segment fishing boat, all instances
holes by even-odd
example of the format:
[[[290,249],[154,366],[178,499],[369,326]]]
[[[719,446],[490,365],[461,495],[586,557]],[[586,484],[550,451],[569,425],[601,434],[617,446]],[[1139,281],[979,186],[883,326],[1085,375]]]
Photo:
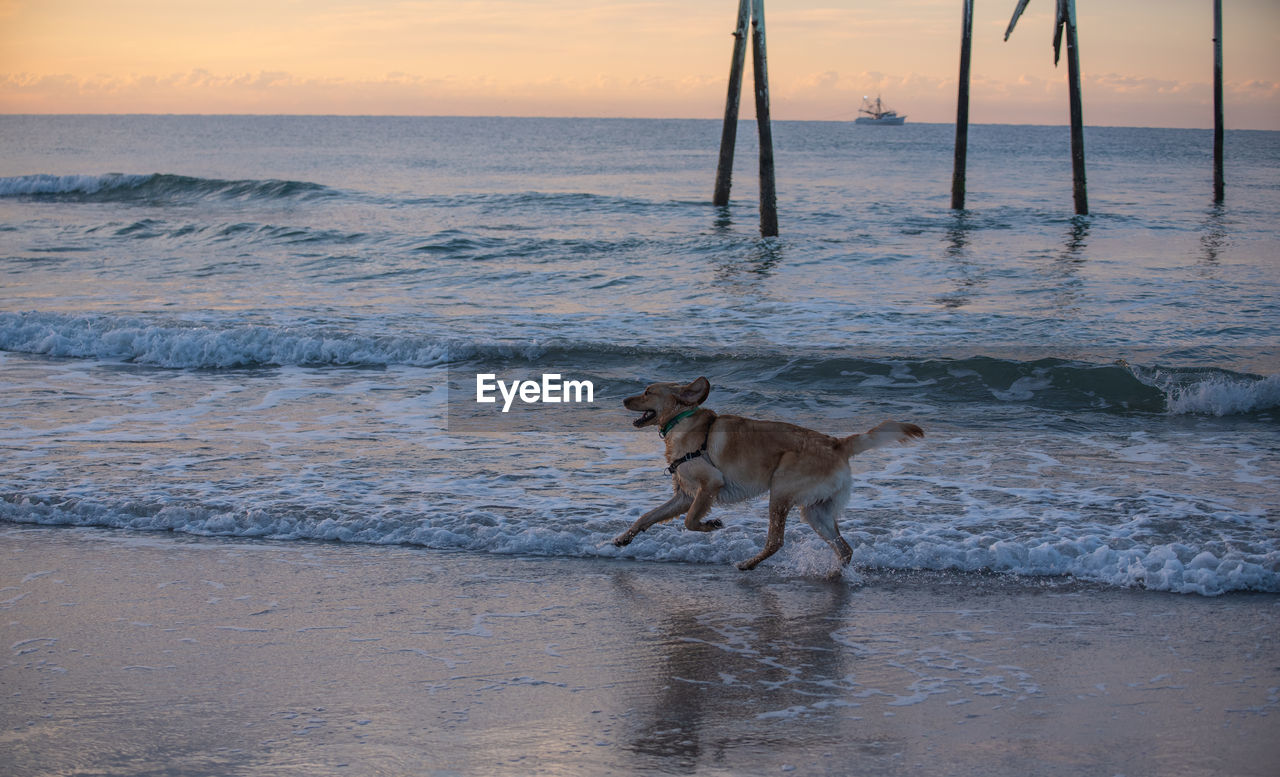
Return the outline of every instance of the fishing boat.
[[[879,96],[873,102],[865,95],[859,113],[867,115],[858,116],[855,120],[854,124],[873,125],[903,125],[907,116],[899,116],[896,111],[884,107]]]

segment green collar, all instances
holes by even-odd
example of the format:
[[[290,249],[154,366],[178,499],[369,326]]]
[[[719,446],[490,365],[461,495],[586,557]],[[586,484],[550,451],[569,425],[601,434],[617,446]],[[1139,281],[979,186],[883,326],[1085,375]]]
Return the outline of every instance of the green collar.
[[[687,417],[691,416],[700,410],[700,405],[680,413],[662,427],[659,432],[661,438],[665,438],[672,428],[682,420]]]

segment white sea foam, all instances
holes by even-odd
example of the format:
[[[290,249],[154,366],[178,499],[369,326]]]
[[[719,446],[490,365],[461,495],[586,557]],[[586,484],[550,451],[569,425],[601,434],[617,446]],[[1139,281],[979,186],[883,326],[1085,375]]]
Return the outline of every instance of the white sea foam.
[[[1250,413],[1280,407],[1280,375],[1271,375],[1260,379],[1239,379],[1223,377],[1210,377],[1189,384],[1168,389],[1168,409],[1172,414],[1201,414],[1224,416]]]
[[[150,531],[172,531],[201,536],[334,541],[468,550],[501,554],[582,557],[630,557],[656,561],[725,565],[755,554],[764,528],[755,519],[727,527],[713,536],[661,527],[644,534],[626,549],[615,549],[609,540],[623,525],[552,517],[532,523],[481,511],[455,516],[416,518],[385,510],[373,515],[313,520],[300,510],[246,508],[232,509],[176,505],[160,507],[71,500],[58,503],[12,498],[0,501],[0,519],[18,523],[94,526]],[[1186,543],[1143,544],[1117,536],[1033,537],[1003,540],[990,533],[967,534],[941,527],[903,523],[891,538],[853,543],[855,568],[1002,573],[1027,577],[1064,576],[1116,586],[1212,596],[1239,590],[1280,592],[1280,542],[1260,543],[1249,551],[1224,546],[1214,549]],[[788,530],[788,546],[767,565],[784,575],[825,577],[839,568],[825,545],[804,530]],[[854,585],[862,579],[856,575],[845,578]]]

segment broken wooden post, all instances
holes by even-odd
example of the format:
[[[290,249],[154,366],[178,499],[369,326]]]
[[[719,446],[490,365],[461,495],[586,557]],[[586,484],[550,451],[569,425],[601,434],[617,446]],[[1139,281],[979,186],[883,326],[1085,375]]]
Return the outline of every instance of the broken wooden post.
[[[1224,119],[1223,86],[1222,33],[1222,17],[1221,0],[1214,0],[1213,8],[1214,78],[1214,202],[1224,201],[1225,185],[1223,168],[1224,154]]]
[[[1062,40],[1065,35],[1067,41],[1069,102],[1071,127],[1073,174],[1073,186],[1076,214],[1088,215],[1085,168],[1078,46],[1076,30],[1075,0],[1057,0],[1054,43],[1055,67],[1059,62]],[[1004,37],[1007,41],[1029,0],[1019,0]]]
[[[733,34],[735,39],[733,50],[726,103],[713,201],[715,206],[725,206],[729,203],[732,172],[736,140],[743,69],[747,36],[747,28],[751,14],[750,0],[740,0],[736,27]]]
[[[1075,0],[1060,0],[1060,5],[1066,5],[1067,11],[1064,25],[1067,48],[1073,177],[1073,188],[1075,211],[1078,215],[1088,215],[1081,95],[1081,81],[1076,29]]]
[[[759,147],[760,202],[761,234],[766,237],[776,236],[778,232],[773,147],[771,130],[766,48],[765,22],[763,0],[752,0],[753,30],[753,74]]]
[[[973,0],[963,0],[962,38],[960,60],[954,159],[951,204],[952,209],[959,210],[964,209],[969,105],[970,63],[973,11]]]

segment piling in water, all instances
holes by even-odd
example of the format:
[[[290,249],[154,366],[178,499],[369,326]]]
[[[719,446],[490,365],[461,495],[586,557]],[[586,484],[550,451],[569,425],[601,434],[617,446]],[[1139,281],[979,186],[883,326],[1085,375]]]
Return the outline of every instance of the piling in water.
[[[1224,201],[1225,185],[1223,168],[1224,152],[1224,119],[1223,86],[1222,33],[1222,17],[1221,0],[1214,0],[1213,10],[1214,76],[1214,202]]]
[[[776,208],[776,189],[773,148],[770,118],[770,108],[767,65],[765,24],[763,0],[752,0],[753,12],[753,70],[756,114],[759,143],[760,206],[761,234],[767,237],[779,235]]]
[[[742,79],[747,37],[747,29],[751,13],[750,0],[740,0],[737,21],[733,35],[735,39],[732,56],[718,164],[713,201],[715,206],[726,206],[729,201],[737,130]]]
[[[1073,190],[1076,215],[1088,215],[1085,167],[1080,77],[1075,4],[1074,0],[1056,0],[1055,34],[1053,43],[1055,54],[1054,62],[1056,67],[1059,61],[1064,33],[1067,44],[1069,100],[1073,173]],[[1004,36],[1006,42],[1030,0],[1019,0]]]
[[[973,11],[973,0],[965,0],[963,10],[961,52],[960,56],[954,160],[951,202],[951,209],[964,209],[966,183],[967,139],[969,112],[970,59]]]
[[[1067,0],[1068,10],[1064,24],[1067,50],[1073,174],[1073,189],[1075,212],[1079,215],[1087,215],[1089,211],[1086,184],[1081,92],[1081,82],[1075,16],[1075,0]]]
[[[760,207],[761,233],[766,237],[778,235],[776,207],[776,187],[770,114],[765,28],[763,0],[739,0],[739,6],[733,51],[713,202],[717,206],[725,206],[729,202],[748,23],[750,21],[752,29],[753,73],[755,105],[759,142]]]

